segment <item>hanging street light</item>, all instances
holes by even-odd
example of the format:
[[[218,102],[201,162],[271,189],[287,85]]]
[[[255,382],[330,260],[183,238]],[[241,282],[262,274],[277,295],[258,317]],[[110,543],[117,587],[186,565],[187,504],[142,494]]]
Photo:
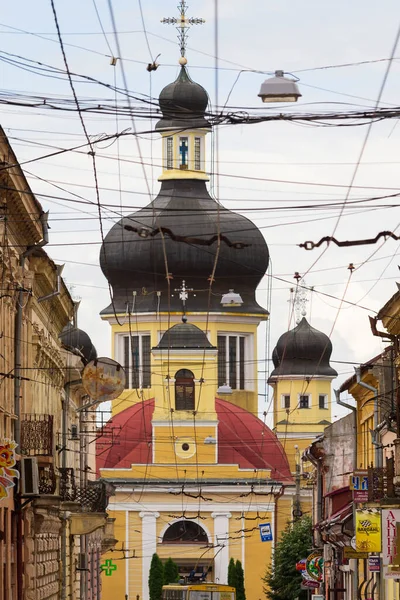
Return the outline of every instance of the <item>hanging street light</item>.
[[[296,102],[302,95],[300,92],[296,82],[298,79],[295,80],[284,77],[284,72],[280,70],[276,71],[274,76],[264,81],[261,86],[258,96],[261,97],[264,103],[281,102]]]

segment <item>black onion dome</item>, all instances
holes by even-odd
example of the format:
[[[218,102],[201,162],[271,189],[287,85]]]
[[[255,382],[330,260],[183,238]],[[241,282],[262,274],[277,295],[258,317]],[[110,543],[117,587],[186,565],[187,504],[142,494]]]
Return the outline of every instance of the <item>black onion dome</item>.
[[[73,324],[69,323],[64,328],[59,336],[62,343],[67,347],[79,350],[87,362],[97,359],[97,352],[88,334],[84,331],[73,326]]]
[[[332,345],[330,340],[327,335],[312,327],[304,317],[303,317],[299,324],[293,329],[283,334],[279,339],[272,355],[272,359],[275,367],[270,376],[272,380],[281,376],[295,376],[312,377],[316,376],[327,377],[337,377],[337,372],[330,366],[329,362],[332,351]]]
[[[166,86],[161,92],[159,96],[159,104],[163,117],[156,123],[156,130],[183,128],[210,128],[209,122],[205,119],[205,113],[208,103],[208,95],[205,89],[200,85],[192,81],[189,76],[185,67],[182,65],[178,78],[172,83]]]
[[[175,325],[166,331],[161,338],[159,343],[155,349],[199,349],[203,350],[212,349],[216,349],[209,341],[205,333],[195,325],[187,323],[181,323]]]
[[[114,305],[103,310],[101,314],[112,314],[114,310],[125,313],[127,306],[132,307],[133,292],[136,292],[133,311],[144,312],[160,310],[182,311],[182,303],[176,290],[185,279],[187,288],[192,288],[186,304],[187,311],[236,312],[268,313],[256,303],[255,291],[268,266],[269,254],[265,239],[257,227],[245,217],[220,206],[210,196],[203,180],[163,180],[159,194],[148,206],[122,219],[108,233],[100,251],[100,265],[113,290]],[[222,295],[227,293],[231,288],[241,295],[243,303],[240,307],[222,307],[221,302]],[[209,279],[213,271],[217,247],[218,220],[222,237],[211,297],[209,293]],[[166,264],[172,278],[168,287]]]

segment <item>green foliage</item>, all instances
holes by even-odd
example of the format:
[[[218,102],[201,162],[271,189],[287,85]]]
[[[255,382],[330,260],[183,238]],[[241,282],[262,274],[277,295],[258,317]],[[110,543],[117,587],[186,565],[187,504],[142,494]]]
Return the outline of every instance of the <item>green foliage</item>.
[[[236,563],[235,567],[236,575],[236,600],[246,600],[246,597],[244,583],[244,573],[242,565],[240,560],[237,560]]]
[[[171,559],[173,558],[168,558],[164,566],[164,585],[175,583],[179,582],[179,572],[178,565]]]
[[[161,600],[162,593],[162,589],[164,578],[164,568],[161,560],[155,552],[152,557],[149,574],[148,584],[149,586],[149,594],[150,600]]]
[[[275,548],[273,564],[269,567],[263,580],[264,584],[264,591],[268,600],[293,600],[297,598],[302,600],[307,598],[307,590],[301,590],[302,575],[295,568],[297,562],[308,556],[312,547],[312,523],[310,517],[305,517],[295,522],[292,526],[288,523],[280,538]]]
[[[237,587],[237,580],[236,567],[235,562],[233,558],[231,558],[228,567],[228,576],[227,581],[229,586],[231,586],[235,588]]]

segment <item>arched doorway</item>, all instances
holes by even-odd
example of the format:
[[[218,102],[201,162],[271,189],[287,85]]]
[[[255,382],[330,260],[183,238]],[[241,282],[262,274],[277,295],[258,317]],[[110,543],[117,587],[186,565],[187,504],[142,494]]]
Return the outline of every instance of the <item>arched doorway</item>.
[[[195,410],[195,392],[194,375],[189,369],[180,369],[175,375],[175,410]]]
[[[172,558],[178,566],[179,574],[180,578],[187,582],[199,582],[212,580],[213,572],[213,568],[212,551],[208,552],[203,550],[209,545],[209,537],[207,533],[201,525],[195,521],[183,519],[170,525],[165,531],[161,539],[161,544],[170,547],[165,555]],[[192,549],[183,549],[184,544],[186,546],[192,546]],[[198,546],[198,550],[193,551],[193,546]],[[188,556],[192,555],[192,558],[188,558]]]

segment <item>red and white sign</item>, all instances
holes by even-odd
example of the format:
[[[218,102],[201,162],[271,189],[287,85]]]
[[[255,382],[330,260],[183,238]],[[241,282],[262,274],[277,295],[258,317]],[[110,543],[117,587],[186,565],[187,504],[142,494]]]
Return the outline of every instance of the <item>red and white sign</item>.
[[[382,562],[384,566],[387,566],[393,564],[396,536],[396,522],[400,522],[400,509],[384,509],[382,512]]]
[[[386,509],[382,511],[382,564],[385,566],[383,570],[385,579],[400,579],[400,572],[395,568],[387,569],[388,565],[393,565],[394,558],[396,554],[396,523],[400,522],[400,509]]]

